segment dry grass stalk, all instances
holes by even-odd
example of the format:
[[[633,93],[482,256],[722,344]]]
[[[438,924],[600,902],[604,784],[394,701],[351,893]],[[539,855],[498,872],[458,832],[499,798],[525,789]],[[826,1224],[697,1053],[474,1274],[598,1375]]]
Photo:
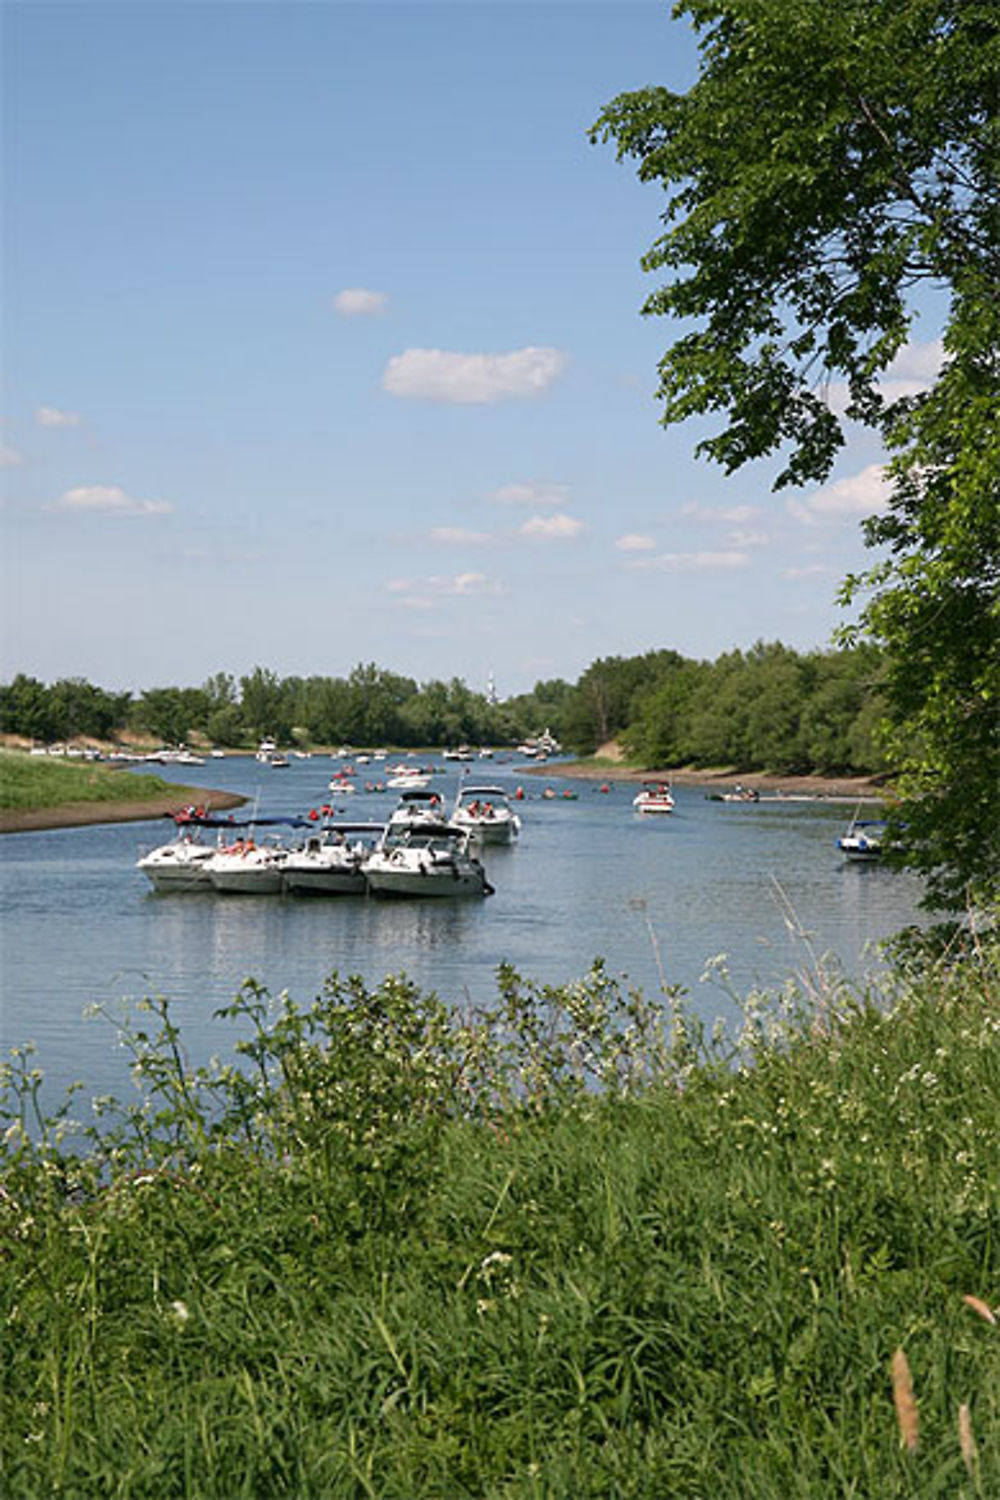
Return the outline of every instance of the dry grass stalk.
[[[966,1469],[970,1476],[974,1477],[978,1459],[978,1450],[972,1433],[971,1414],[968,1404],[964,1403],[958,1409],[958,1428],[960,1449]]]
[[[997,1322],[996,1317],[991,1309],[982,1299],[970,1294],[965,1294],[962,1299],[966,1304],[988,1323],[995,1326]]]
[[[913,1388],[911,1373],[905,1353],[901,1348],[895,1351],[891,1365],[894,1402],[902,1445],[911,1453],[915,1453],[918,1447],[919,1433],[918,1411]]]

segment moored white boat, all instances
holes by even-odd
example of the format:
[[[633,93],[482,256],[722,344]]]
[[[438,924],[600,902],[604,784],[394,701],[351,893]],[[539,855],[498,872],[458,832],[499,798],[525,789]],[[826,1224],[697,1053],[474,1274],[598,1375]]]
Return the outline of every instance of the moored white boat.
[[[365,874],[369,889],[378,896],[453,898],[483,896],[494,893],[482,864],[470,851],[470,836],[466,831],[436,824],[415,825],[396,833],[389,829],[382,843],[365,864]]]
[[[200,813],[185,813],[174,816],[177,831],[173,838],[142,855],[135,865],[144,873],[157,892],[172,892],[210,889],[211,884],[207,870],[208,862],[221,846],[221,842],[209,842],[202,836],[206,830],[215,830],[220,841],[225,830],[231,837],[239,827],[232,818],[214,817]]]
[[[511,808],[506,791],[500,786],[476,784],[461,786],[450,820],[453,826],[463,828],[484,844],[509,844],[520,834],[521,820]]]
[[[254,894],[279,894],[283,888],[283,869],[290,852],[276,834],[266,834],[264,843],[257,838],[261,828],[287,827],[295,829],[313,827],[307,819],[295,817],[249,819],[245,824],[246,834],[216,851],[205,866],[213,889],[225,893]]]
[[[290,852],[283,866],[284,889],[300,894],[331,895],[366,894],[367,886],[364,870],[366,863],[385,831],[385,824],[356,823],[352,824],[333,824],[307,838],[302,848]]]
[[[406,769],[396,772],[387,779],[386,785],[391,789],[398,790],[426,788],[430,783],[430,775],[417,769],[410,770]]]
[[[633,800],[633,806],[637,812],[645,814],[664,814],[673,812],[675,803],[671,788],[668,782],[656,781],[644,783],[643,787]]]
[[[444,808],[443,799],[439,793],[425,788],[411,788],[402,791],[397,804],[389,819],[389,827],[397,831],[403,828],[420,824],[433,823],[445,826],[448,821]]]
[[[204,843],[189,833],[183,833],[173,840],[150,851],[137,861],[137,868],[143,871],[157,892],[203,890],[210,888],[206,864],[217,851],[215,845]]]
[[[283,888],[283,866],[288,857],[288,850],[278,845],[259,845],[251,838],[215,852],[206,867],[212,887],[222,893],[257,894],[280,894]]]
[[[883,842],[886,825],[884,820],[872,819],[868,820],[853,818],[845,833],[836,840],[837,846],[848,860],[860,862],[876,860],[881,857],[883,850]]]

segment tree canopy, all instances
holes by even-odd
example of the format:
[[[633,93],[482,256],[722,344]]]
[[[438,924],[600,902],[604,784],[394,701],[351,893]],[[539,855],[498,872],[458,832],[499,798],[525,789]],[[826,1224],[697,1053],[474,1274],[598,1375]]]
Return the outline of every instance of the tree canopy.
[[[1000,22],[994,0],[682,0],[673,13],[690,18],[701,40],[700,76],[683,95],[655,86],[622,95],[606,107],[592,131],[638,163],[639,177],[665,191],[664,228],[641,263],[665,277],[643,308],[676,319],[679,327],[659,366],[664,424],[722,414],[723,422],[698,448],[730,473],[753,459],[781,457],[776,488],[828,477],[853,421],[878,431],[891,457],[889,511],[867,523],[866,538],[881,554],[866,574],[846,581],[843,598],[863,604],[857,633],[886,648],[884,737],[904,765],[900,811],[902,858],[928,876],[930,901],[944,907],[997,898],[1000,887],[998,680],[1000,519]],[[929,391],[890,398],[884,372],[908,341],[928,295],[941,303],[942,362]]]

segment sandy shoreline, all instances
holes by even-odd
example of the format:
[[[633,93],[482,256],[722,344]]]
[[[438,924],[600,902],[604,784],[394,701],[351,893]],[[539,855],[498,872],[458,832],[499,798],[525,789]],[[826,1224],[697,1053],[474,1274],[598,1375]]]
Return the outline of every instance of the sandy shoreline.
[[[550,763],[525,767],[525,773],[535,776],[555,776],[590,780],[598,783],[623,782],[637,783],[660,780],[679,785],[703,786],[707,793],[724,793],[739,785],[772,795],[805,796],[835,800],[885,800],[888,794],[879,778],[866,776],[773,775],[755,772],[738,772],[728,769],[695,770],[688,768],[639,769],[611,762],[578,761],[563,763]]]
[[[757,790],[765,795],[806,796],[841,801],[884,800],[887,793],[877,777],[777,776],[751,772],[737,773],[730,769],[714,770],[668,769],[638,769],[604,759],[599,763],[588,761],[553,762],[523,766],[523,774],[535,777],[568,778],[602,783],[665,780],[677,785],[703,786],[708,794],[728,791],[737,784]],[[194,803],[213,812],[226,811],[244,805],[247,799],[231,792],[188,788],[150,798],[117,803],[79,802],[37,809],[0,811],[0,834],[147,820],[168,816]]]
[[[213,812],[225,811],[243,805],[247,799],[236,794],[208,789],[193,789],[189,787],[179,790],[184,794],[166,793],[150,798],[116,803],[78,802],[36,809],[0,811],[0,834],[48,830],[59,828],[149,820],[168,816],[192,804],[192,792],[196,793],[195,804]]]

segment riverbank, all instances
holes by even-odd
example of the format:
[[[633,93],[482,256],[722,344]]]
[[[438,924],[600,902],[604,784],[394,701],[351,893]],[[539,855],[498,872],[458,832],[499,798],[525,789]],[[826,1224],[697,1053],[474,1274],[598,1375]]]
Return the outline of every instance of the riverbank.
[[[738,785],[771,796],[802,796],[841,801],[886,801],[891,794],[883,776],[792,775],[739,771],[733,767],[705,768],[682,767],[638,768],[625,762],[615,741],[601,747],[594,757],[555,764],[547,763],[526,768],[526,774],[541,776],[549,775],[606,782],[627,782],[666,781],[674,784],[705,787],[706,795],[721,795]]]
[[[819,971],[812,1005],[793,1023],[787,997],[752,996],[735,1038],[709,1041],[676,1008],[663,1023],[603,979],[562,991],[518,981],[474,1019],[394,979],[372,992],[339,980],[306,1012],[249,987],[230,1017],[254,1025],[253,1070],[221,1060],[197,1072],[166,1001],[151,1001],[129,1046],[146,1108],[107,1102],[82,1149],[66,1150],[58,1119],[36,1146],[34,1055],[8,1072],[0,1138],[1,1324],[11,1333],[0,1373],[0,1471],[12,1496],[125,1494],[134,1500],[241,1495],[564,1497],[712,1495],[763,1500],[1000,1495],[999,1226],[996,1192],[995,1059],[990,1030],[1000,999],[997,945],[986,940],[962,958],[888,974],[866,1003]]]
[[[100,764],[42,760],[16,751],[4,750],[0,755],[0,834],[115,822],[129,822],[161,817],[194,805],[216,812],[240,806],[247,799],[240,795],[223,791],[168,783],[159,777],[141,776]]]
[[[226,792],[193,787],[176,787],[168,794],[133,801],[113,803],[78,802],[43,808],[0,811],[0,834],[49,830],[57,828],[142,821],[171,815],[190,806],[197,806],[211,812],[229,811],[245,804],[247,798]]]

